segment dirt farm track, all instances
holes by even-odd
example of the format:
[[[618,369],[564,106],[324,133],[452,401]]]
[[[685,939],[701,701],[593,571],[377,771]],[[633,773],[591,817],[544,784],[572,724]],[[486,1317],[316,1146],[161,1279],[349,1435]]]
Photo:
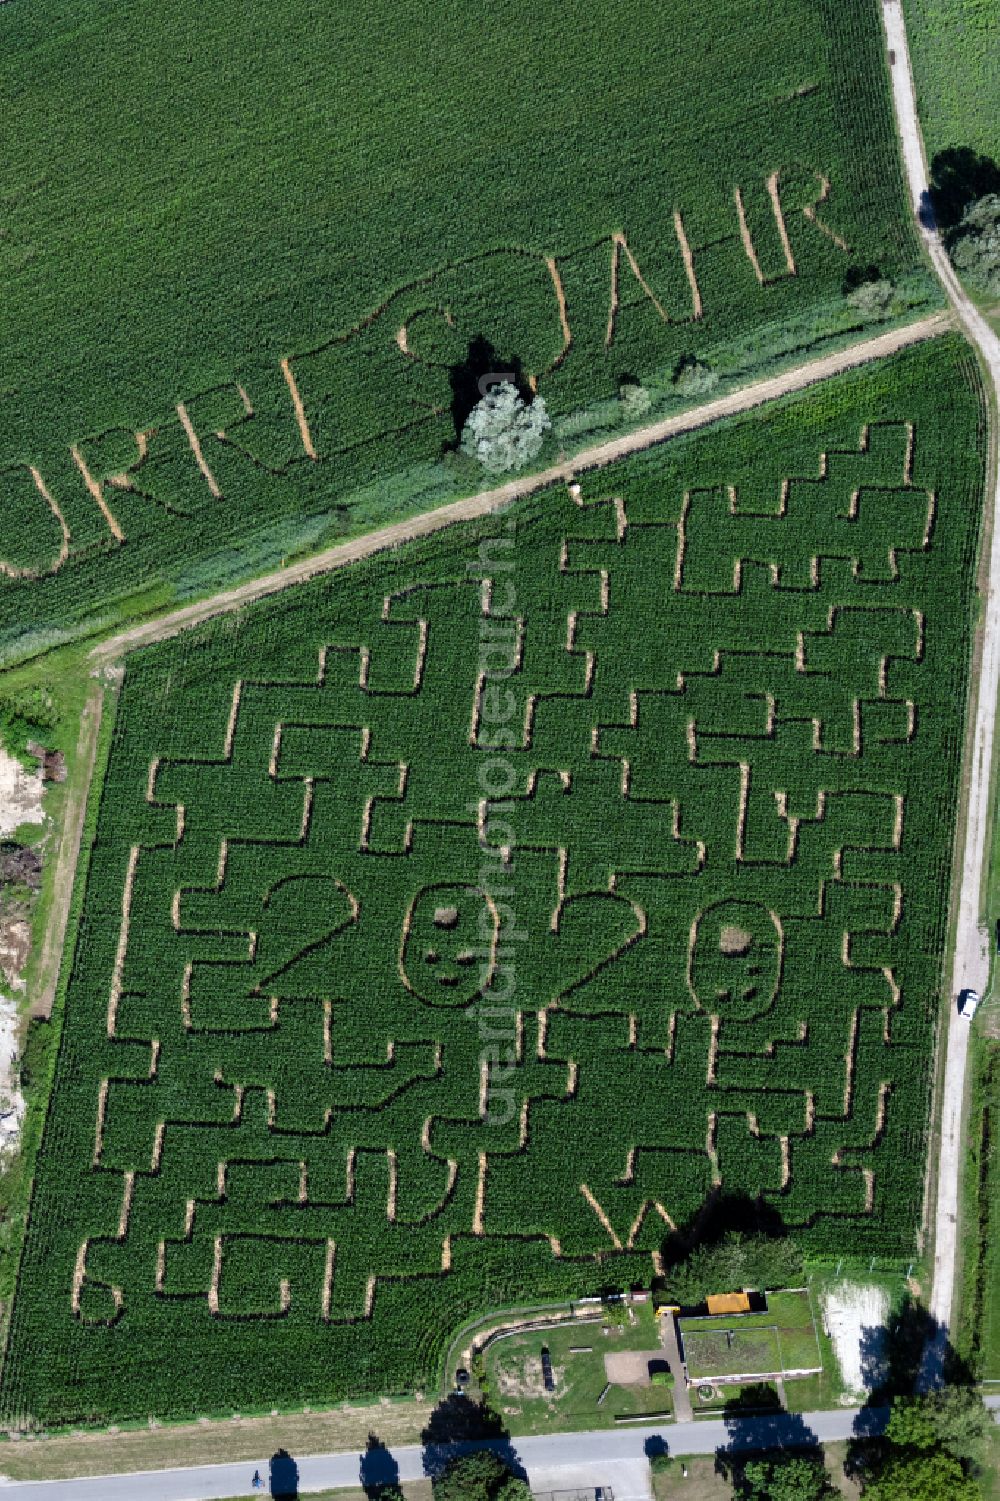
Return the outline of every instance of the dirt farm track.
[[[109,638],[94,648],[92,657],[96,666],[114,662],[124,653],[174,635],[205,620],[236,609],[301,582],[439,530],[454,523],[475,520],[500,509],[518,499],[592,469],[599,468],[675,437],[752,409],[941,334],[954,326],[950,315],[941,312],[825,355],[696,407],[580,453],[570,460],[336,545],[298,563],[138,625]]]

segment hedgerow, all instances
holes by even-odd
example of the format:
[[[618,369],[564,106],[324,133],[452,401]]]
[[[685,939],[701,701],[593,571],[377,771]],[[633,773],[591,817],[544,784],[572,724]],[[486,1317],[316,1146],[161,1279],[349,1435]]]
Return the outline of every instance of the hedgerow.
[[[455,528],[139,652],[128,660],[91,862],[4,1372],[6,1420],[61,1422],[246,1408],[421,1386],[433,1381],[450,1331],[477,1309],[651,1279],[667,1236],[690,1229],[719,1192],[760,1201],[809,1254],[908,1256],[921,1214],[933,1034],[939,1002],[985,446],[979,378],[961,342],[949,336],[787,402],[585,477],[581,494],[554,489],[475,527]]]

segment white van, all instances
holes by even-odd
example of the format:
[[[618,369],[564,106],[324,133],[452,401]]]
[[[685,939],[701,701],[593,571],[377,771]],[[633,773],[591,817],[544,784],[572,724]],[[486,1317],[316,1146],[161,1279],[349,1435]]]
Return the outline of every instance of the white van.
[[[968,988],[961,991],[958,998],[958,1013],[964,1020],[971,1021],[980,1002],[980,995],[976,990]]]

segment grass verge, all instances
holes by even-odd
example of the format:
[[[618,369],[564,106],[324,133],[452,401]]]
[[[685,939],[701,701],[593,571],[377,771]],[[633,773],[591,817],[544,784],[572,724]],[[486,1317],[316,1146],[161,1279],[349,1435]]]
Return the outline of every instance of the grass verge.
[[[176,1466],[180,1460],[190,1466],[248,1461],[258,1465],[262,1456],[283,1448],[293,1455],[363,1449],[370,1432],[375,1431],[387,1446],[416,1443],[431,1414],[431,1404],[415,1402],[380,1403],[290,1414],[109,1430],[102,1432],[73,1432],[51,1437],[23,1438],[0,1445],[0,1474],[13,1481],[36,1481],[153,1470]]]

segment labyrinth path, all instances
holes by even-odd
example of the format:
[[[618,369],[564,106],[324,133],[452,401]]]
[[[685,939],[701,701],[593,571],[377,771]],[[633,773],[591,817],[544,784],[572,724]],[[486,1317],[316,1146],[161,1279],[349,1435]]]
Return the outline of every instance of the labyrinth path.
[[[920,1220],[930,1053],[942,944],[974,530],[966,497],[943,488],[920,422],[877,417],[833,423],[835,442],[798,443],[792,465],[759,435],[757,454],[678,485],[650,454],[468,529],[454,531],[142,652],[128,662],[87,908],[51,1129],[64,1137],[61,1223],[34,1226],[28,1254],[52,1260],[45,1338],[65,1342],[66,1391],[91,1359],[110,1360],[132,1333],[151,1350],[183,1329],[223,1356],[227,1331],[255,1321],[275,1361],[301,1341],[342,1361],[396,1338],[396,1370],[411,1373],[472,1294],[513,1292],[523,1280],[580,1289],[654,1273],[664,1237],[720,1192],[761,1199],[813,1249],[906,1253]]]

